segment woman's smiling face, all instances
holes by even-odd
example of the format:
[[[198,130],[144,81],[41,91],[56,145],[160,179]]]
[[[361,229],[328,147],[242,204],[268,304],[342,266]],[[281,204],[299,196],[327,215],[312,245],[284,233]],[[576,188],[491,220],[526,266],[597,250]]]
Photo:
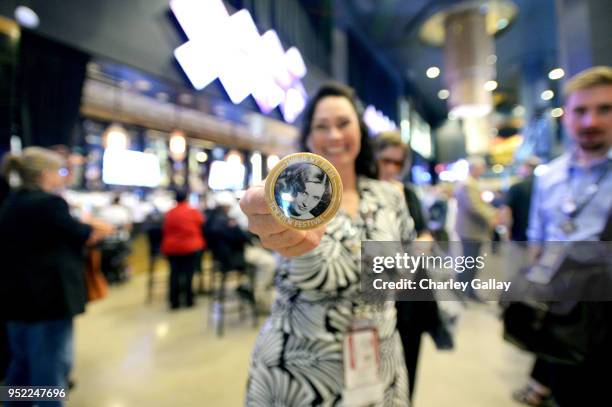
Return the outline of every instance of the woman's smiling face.
[[[326,157],[340,172],[345,168],[353,167],[361,147],[361,135],[357,113],[348,99],[342,96],[328,96],[321,99],[317,104],[315,108],[307,144],[311,152]]]

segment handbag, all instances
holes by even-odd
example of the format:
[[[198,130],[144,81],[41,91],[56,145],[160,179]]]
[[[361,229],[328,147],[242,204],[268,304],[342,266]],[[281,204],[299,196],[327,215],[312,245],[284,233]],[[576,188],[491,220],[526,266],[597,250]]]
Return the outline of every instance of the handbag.
[[[92,248],[88,250],[85,272],[85,280],[87,291],[87,299],[89,302],[104,298],[108,292],[108,283],[101,270],[101,250],[97,248]]]
[[[522,349],[534,353],[537,357],[552,362],[571,365],[579,365],[585,361],[591,349],[600,346],[607,333],[609,323],[605,302],[589,301],[547,301],[527,299],[521,302],[510,302],[506,304],[503,313],[504,339]],[[572,288],[587,296],[594,290],[601,289],[603,284],[606,288],[610,286],[609,273],[609,260],[593,264],[581,262],[566,256],[556,270],[573,277]],[[521,272],[517,283],[529,289],[539,298],[544,298],[548,294],[554,298],[554,287],[563,286],[561,273],[556,272],[549,284],[545,285],[529,282],[524,277],[526,273]],[[607,223],[600,237],[600,241],[609,241],[612,222],[609,215]]]

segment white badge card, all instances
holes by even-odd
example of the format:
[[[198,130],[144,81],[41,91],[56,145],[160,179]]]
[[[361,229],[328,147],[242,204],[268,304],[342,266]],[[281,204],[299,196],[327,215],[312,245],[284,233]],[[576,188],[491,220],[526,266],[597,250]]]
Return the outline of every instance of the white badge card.
[[[384,390],[380,378],[380,350],[378,334],[376,328],[369,328],[347,332],[343,342],[344,368],[345,390],[343,395],[344,403],[348,406],[354,406],[367,405],[382,400]]]

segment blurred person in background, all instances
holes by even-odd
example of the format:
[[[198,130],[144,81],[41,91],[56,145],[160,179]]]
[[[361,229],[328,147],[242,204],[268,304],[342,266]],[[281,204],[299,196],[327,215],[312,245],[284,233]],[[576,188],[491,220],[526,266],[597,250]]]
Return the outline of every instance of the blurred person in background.
[[[395,131],[380,132],[377,137],[376,150],[376,157],[379,179],[390,182],[402,192],[405,198],[407,206],[414,223],[415,230],[419,238],[432,238],[427,228],[427,222],[424,215],[422,205],[416,192],[411,184],[402,183],[400,179],[409,156],[409,146],[402,142],[400,133]]]
[[[115,232],[102,241],[102,269],[109,282],[119,282],[124,281],[127,277],[127,268],[126,261],[131,249],[130,246],[130,240],[133,223],[131,211],[121,203],[121,196],[118,194],[112,198],[110,205],[101,208],[97,215],[99,218],[115,227]]]
[[[119,240],[129,240],[132,227],[132,216],[130,210],[121,203],[121,196],[118,194],[112,197],[110,205],[104,207],[98,212],[97,216],[108,223],[112,224],[115,228],[115,237]]]
[[[269,313],[272,304],[273,290],[273,285],[277,264],[277,260],[274,254],[270,251],[262,247],[257,237],[248,232],[248,220],[246,216],[239,207],[238,202],[232,193],[225,191],[216,195],[215,200],[220,206],[222,202],[228,209],[227,214],[228,218],[235,220],[237,225],[248,237],[248,241],[245,241],[244,252],[244,259],[248,264],[252,264],[256,268],[254,294],[258,311],[262,313]]]
[[[250,243],[250,237],[248,233],[240,227],[238,222],[235,217],[230,215],[234,212],[236,205],[236,200],[231,192],[221,192],[215,196],[216,206],[211,210],[207,212],[207,220],[204,230],[205,235],[209,243],[209,247],[213,255],[214,260],[218,262],[222,272],[237,271],[245,271],[247,267],[247,261],[245,257],[245,252],[246,248]],[[241,284],[239,287],[238,292],[249,300],[254,300],[253,293],[254,288]]]
[[[565,100],[563,123],[573,143],[569,151],[550,163],[546,172],[535,179],[527,233],[533,257],[538,258],[545,241],[589,241],[600,240],[602,231],[611,212],[612,204],[612,67],[601,66],[585,70],[572,77],[565,85]],[[515,399],[533,406],[551,405],[555,402],[562,406],[612,405],[608,375],[604,374],[612,363],[612,332],[608,326],[612,316],[610,302],[602,303],[605,315],[601,321],[608,321],[605,326],[593,325],[589,328],[597,331],[598,343],[592,343],[585,361],[578,365],[565,365],[537,359],[531,373],[531,379],[527,386],[514,394]]]
[[[497,222],[496,210],[482,199],[478,180],[486,172],[486,163],[482,157],[472,157],[468,159],[469,165],[469,173],[467,178],[456,187],[455,196],[457,203],[457,213],[455,229],[461,240],[463,249],[463,255],[475,258],[479,256],[483,242],[491,241],[492,231]],[[471,284],[476,272],[476,267],[466,267],[465,271],[459,275],[459,280],[469,284],[465,294],[467,298],[476,301],[481,301],[476,295]]]
[[[194,304],[193,280],[198,252],[204,249],[205,241],[202,232],[202,226],[204,222],[204,217],[198,210],[189,206],[187,202],[187,192],[180,190],[175,193],[176,206],[167,213],[163,222],[162,233],[161,252],[167,256],[170,266],[169,289],[169,305],[172,310],[179,309],[183,304],[191,308]]]
[[[505,223],[510,227],[510,240],[517,242],[527,242],[527,231],[533,186],[535,177],[534,174],[535,168],[542,163],[539,158],[534,156],[527,159],[519,166],[518,174],[521,180],[511,186],[506,195],[504,211],[506,218]]]
[[[249,221],[249,229],[260,237],[262,245],[284,256],[276,276],[277,295],[270,317],[262,328],[253,349],[245,404],[249,406],[292,405],[341,405],[346,398],[341,345],[356,321],[368,321],[378,333],[380,353],[381,391],[378,406],[408,406],[406,367],[402,359],[401,340],[396,330],[395,309],[392,302],[384,302],[379,305],[367,304],[360,294],[360,249],[362,240],[394,241],[408,242],[413,236],[412,222],[404,198],[399,191],[388,183],[379,181],[367,128],[357,108],[353,90],[340,85],[323,85],[312,98],[304,111],[301,135],[301,150],[324,156],[337,170],[344,185],[340,210],[328,225],[305,231],[292,229],[275,221],[265,200],[263,185],[253,186],[247,190],[240,204]]]
[[[428,212],[428,226],[431,231],[433,239],[440,242],[450,241],[449,232],[453,230],[456,217],[454,215],[453,208],[456,212],[456,202],[454,208],[451,201],[454,201],[453,194],[453,188],[451,184],[446,183],[436,185],[434,202],[430,206]]]
[[[433,240],[427,226],[421,203],[412,185],[403,183],[399,180],[409,156],[409,146],[402,142],[400,133],[395,131],[380,132],[377,137],[376,150],[375,154],[378,168],[378,178],[383,181],[391,182],[404,196],[410,215],[414,222],[414,228],[417,234],[417,240]],[[416,386],[416,377],[422,333],[435,330],[435,326],[440,323],[438,316],[438,309],[432,294],[430,301],[396,301],[397,319],[397,329],[400,335],[404,351],[404,357],[409,379],[408,396],[412,400]],[[427,277],[422,269],[417,272],[418,278]]]
[[[67,380],[73,360],[73,317],[85,311],[86,296],[84,251],[86,244],[93,244],[113,232],[112,226],[95,219],[90,219],[88,225],[75,220],[70,214],[68,204],[58,195],[64,186],[65,162],[62,156],[50,150],[38,147],[27,147],[20,156],[8,154],[3,161],[2,174],[6,179],[15,173],[18,177],[19,184],[0,209],[0,257],[3,263],[0,273],[0,318],[6,321],[11,358],[5,383],[10,386],[60,386],[67,389]],[[61,405],[61,402],[48,402],[47,405]]]

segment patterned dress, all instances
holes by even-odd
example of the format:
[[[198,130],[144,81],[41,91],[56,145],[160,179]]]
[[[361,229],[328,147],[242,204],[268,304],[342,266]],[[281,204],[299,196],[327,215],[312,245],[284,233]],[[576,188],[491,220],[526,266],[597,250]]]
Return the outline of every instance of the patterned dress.
[[[401,193],[390,184],[360,176],[357,183],[360,199],[359,215],[355,220],[341,210],[329,224],[319,246],[313,251],[305,255],[284,260],[276,279],[278,295],[269,318],[264,325],[256,341],[252,356],[247,389],[246,405],[250,407],[284,406],[289,407],[314,406],[342,406],[343,379],[342,346],[343,336],[356,316],[365,317],[373,321],[379,331],[381,359],[381,378],[386,388],[383,407],[408,406],[407,393],[407,378],[400,338],[395,329],[395,309],[392,302],[382,302],[378,305],[366,304],[360,297],[360,245],[362,240],[391,241],[406,241],[412,239],[412,221]]]

